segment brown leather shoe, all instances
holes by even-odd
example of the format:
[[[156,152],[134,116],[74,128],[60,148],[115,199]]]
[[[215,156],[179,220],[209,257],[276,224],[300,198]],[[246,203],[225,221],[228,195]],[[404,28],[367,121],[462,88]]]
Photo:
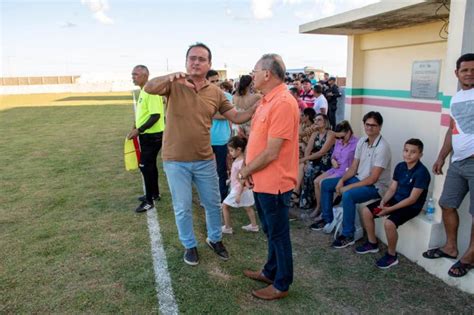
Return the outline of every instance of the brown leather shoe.
[[[273,284],[273,281],[266,277],[263,273],[264,272],[258,271],[244,270],[243,272],[245,276],[254,280],[260,281],[269,284]]]
[[[266,300],[271,300],[280,299],[285,297],[288,296],[288,291],[280,291],[276,289],[273,285],[270,285],[265,288],[257,290],[252,291],[252,295],[255,297]]]

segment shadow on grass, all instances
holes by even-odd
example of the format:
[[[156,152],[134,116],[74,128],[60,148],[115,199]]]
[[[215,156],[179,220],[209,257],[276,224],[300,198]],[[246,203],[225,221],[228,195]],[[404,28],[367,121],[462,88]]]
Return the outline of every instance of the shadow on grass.
[[[112,95],[110,96],[105,95],[103,96],[75,96],[63,98],[55,100],[55,102],[64,101],[111,101],[128,100],[132,101],[132,97],[128,95],[119,96],[115,95],[116,96]]]

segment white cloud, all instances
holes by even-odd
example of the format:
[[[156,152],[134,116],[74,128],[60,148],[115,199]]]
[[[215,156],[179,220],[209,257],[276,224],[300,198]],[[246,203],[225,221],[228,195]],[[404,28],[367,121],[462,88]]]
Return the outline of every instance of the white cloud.
[[[256,19],[264,19],[271,18],[273,15],[272,8],[275,1],[273,0],[252,0],[251,3],[251,7],[253,15]]]
[[[86,5],[93,14],[94,18],[103,24],[113,24],[113,20],[108,16],[107,17],[106,12],[109,8],[108,1],[106,0],[81,0],[82,5]]]

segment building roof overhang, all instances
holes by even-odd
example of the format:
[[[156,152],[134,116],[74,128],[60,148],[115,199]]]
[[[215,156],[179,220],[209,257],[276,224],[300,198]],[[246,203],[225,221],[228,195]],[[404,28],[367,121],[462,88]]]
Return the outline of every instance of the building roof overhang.
[[[312,34],[345,35],[352,35],[368,33],[384,30],[403,28],[420,24],[438,21],[449,18],[449,1],[435,0],[406,0],[404,1],[383,1],[357,9],[300,25],[299,28],[299,33]]]

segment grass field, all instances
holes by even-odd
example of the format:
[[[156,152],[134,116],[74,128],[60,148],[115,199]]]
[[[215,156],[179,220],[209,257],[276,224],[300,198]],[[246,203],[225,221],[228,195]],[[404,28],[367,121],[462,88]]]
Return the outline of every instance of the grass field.
[[[131,126],[133,113],[130,93],[103,94],[0,96],[0,131],[4,135],[0,141],[0,313],[158,313],[158,309],[146,217],[133,212],[142,189],[139,172],[125,172],[123,164],[123,139]],[[206,313],[224,314],[309,313],[474,313],[474,297],[448,286],[402,256],[399,265],[387,271],[377,271],[373,263],[380,255],[355,255],[352,249],[332,250],[329,236],[311,232],[302,221],[291,224],[294,254],[295,280],[288,298],[273,302],[262,302],[251,297],[250,290],[264,286],[242,277],[243,268],[259,268],[266,258],[266,243],[263,235],[240,232],[238,227],[247,223],[244,211],[234,211],[234,236],[224,238],[232,259],[223,263],[205,245],[205,224],[203,211],[195,201],[195,230],[199,243],[200,264],[195,268],[182,263],[183,249],[179,243],[165,177],[161,175],[160,182],[163,198],[156,206],[174,292],[181,313],[197,314]]]

